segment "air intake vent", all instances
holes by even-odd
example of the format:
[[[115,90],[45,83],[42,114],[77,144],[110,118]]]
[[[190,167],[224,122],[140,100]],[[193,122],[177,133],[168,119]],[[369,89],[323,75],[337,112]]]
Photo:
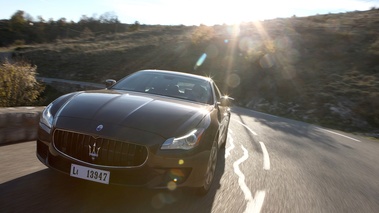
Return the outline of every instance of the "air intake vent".
[[[54,131],[53,140],[54,145],[58,151],[72,158],[80,161],[102,166],[119,167],[137,167],[142,165],[147,160],[147,148],[144,146],[133,144],[127,142],[95,137],[90,135],[61,130],[58,129]]]

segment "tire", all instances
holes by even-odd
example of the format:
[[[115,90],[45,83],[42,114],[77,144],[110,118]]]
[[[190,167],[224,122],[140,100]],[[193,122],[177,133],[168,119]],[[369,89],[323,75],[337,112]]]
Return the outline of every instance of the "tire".
[[[218,156],[218,146],[216,141],[215,140],[211,149],[211,153],[208,161],[206,174],[206,178],[203,186],[196,189],[196,194],[202,196],[206,195],[211,187],[215,174]]]
[[[220,148],[225,149],[228,135],[228,128],[225,133],[225,136],[221,145]]]
[[[228,123],[228,124],[226,128],[226,130],[224,134],[225,134],[225,136],[220,147],[220,148],[225,149],[228,136],[228,130],[230,121],[230,117]]]

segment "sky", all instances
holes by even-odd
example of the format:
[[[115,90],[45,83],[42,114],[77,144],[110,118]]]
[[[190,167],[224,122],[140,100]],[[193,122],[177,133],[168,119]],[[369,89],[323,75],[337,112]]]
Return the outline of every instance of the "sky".
[[[79,22],[81,16],[96,17],[108,12],[117,16],[120,22],[125,23],[133,23],[137,21],[142,24],[155,25],[155,24],[166,25],[197,25],[204,24],[208,25],[223,24],[233,24],[261,20],[266,20],[278,18],[285,18],[295,16],[299,17],[343,12],[368,10],[373,7],[379,8],[379,0],[0,0],[0,19],[9,19],[18,10],[22,10],[36,19],[40,15],[46,20],[52,19],[57,20],[61,18],[65,18],[69,21]]]

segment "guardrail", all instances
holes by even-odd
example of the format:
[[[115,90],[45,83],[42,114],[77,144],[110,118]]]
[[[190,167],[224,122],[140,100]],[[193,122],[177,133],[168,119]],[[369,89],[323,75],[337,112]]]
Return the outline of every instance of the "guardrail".
[[[67,93],[84,90],[100,89],[104,89],[105,88],[105,84],[101,84],[88,82],[84,82],[71,80],[59,79],[55,78],[37,77],[36,78],[37,80],[42,83],[47,84],[53,87],[57,90],[63,93]]]
[[[45,107],[7,107],[3,108],[0,108],[0,145],[17,142],[22,142],[29,141],[37,139],[38,123],[42,112]],[[97,89],[101,89],[105,88],[105,85],[101,84],[60,79],[53,78],[37,77],[37,80],[51,85],[60,91],[66,93],[80,90]]]
[[[16,142],[22,142],[35,140],[37,139],[38,123],[42,112],[45,107],[6,107],[4,108],[0,108],[0,145]]]
[[[36,77],[36,79],[47,84],[50,84],[63,83],[75,85],[79,85],[83,87],[90,87],[94,88],[101,89],[105,88],[105,84],[94,83],[90,82],[86,82],[70,80],[54,78],[40,77]]]

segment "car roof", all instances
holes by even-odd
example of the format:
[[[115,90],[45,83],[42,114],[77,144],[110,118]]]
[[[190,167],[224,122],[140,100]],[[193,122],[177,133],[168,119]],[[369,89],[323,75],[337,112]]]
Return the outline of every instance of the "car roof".
[[[150,69],[146,70],[142,70],[135,73],[137,73],[141,72],[158,73],[165,73],[173,75],[184,76],[192,77],[195,78],[205,80],[210,82],[214,82],[213,81],[210,77],[207,77],[199,75],[187,73],[175,71],[165,70],[157,70]]]

